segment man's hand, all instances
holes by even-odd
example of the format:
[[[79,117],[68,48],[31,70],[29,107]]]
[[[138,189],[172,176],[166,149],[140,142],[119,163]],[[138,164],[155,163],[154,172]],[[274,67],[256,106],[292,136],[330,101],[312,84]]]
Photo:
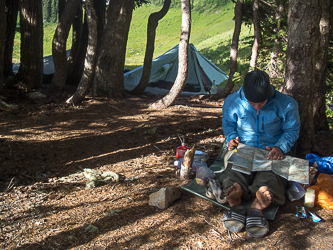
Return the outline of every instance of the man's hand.
[[[228,143],[228,150],[230,151],[236,148],[240,142],[240,141],[239,137],[236,137],[236,139],[231,139]]]
[[[282,160],[283,158],[283,154],[282,150],[278,147],[271,147],[273,148],[266,146],[266,149],[270,151],[270,153],[268,157],[266,158],[269,159],[278,160]]]

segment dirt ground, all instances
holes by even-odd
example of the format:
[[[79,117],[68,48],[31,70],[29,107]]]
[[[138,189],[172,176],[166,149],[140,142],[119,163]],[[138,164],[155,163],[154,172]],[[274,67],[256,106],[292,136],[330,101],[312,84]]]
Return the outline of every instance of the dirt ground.
[[[317,224],[310,218],[300,219],[295,216],[296,206],[303,206],[303,200],[288,202],[280,208],[274,221],[269,221],[270,231],[269,235],[261,239],[252,238],[245,233],[230,233],[224,228],[222,220],[225,210],[211,202],[182,190],[182,197],[165,210],[150,206],[148,202],[150,194],[168,186],[180,186],[175,174],[174,162],[176,149],[180,144],[177,134],[185,135],[189,146],[196,144],[196,149],[206,152],[210,158],[207,165],[212,164],[219,154],[224,138],[221,126],[221,109],[223,102],[214,102],[202,100],[198,97],[181,97],[174,106],[162,111],[153,111],[148,109],[148,105],[159,97],[144,96],[138,97],[129,96],[125,99],[115,100],[88,97],[81,106],[68,106],[57,100],[42,102],[23,101],[15,112],[0,111],[0,249],[179,249],[333,249],[333,211],[316,206],[310,211],[315,211],[323,220]],[[93,188],[86,188],[86,179],[82,174],[85,168],[118,173],[120,177],[119,182],[113,182]],[[323,156],[333,156],[332,132],[319,135]]]

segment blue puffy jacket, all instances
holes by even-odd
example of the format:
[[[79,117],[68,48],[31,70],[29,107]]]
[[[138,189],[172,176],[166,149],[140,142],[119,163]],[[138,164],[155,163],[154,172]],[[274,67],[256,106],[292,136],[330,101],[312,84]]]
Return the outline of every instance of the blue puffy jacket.
[[[227,97],[223,106],[223,114],[222,123],[223,131],[226,137],[226,143],[238,136],[241,142],[248,145],[262,148],[278,146],[284,154],[288,153],[298,138],[300,126],[300,121],[297,102],[291,97],[277,91],[274,88],[273,94],[270,95],[266,104],[263,108],[257,111],[249,104],[244,95],[243,88]]]

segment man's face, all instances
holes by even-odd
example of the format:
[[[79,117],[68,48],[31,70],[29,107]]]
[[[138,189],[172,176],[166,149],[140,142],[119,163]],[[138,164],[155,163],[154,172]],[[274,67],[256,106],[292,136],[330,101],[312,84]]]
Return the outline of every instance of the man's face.
[[[265,100],[265,101],[257,103],[252,102],[248,101],[251,106],[256,110],[259,111],[263,106],[264,108],[264,106],[267,102],[269,100]]]

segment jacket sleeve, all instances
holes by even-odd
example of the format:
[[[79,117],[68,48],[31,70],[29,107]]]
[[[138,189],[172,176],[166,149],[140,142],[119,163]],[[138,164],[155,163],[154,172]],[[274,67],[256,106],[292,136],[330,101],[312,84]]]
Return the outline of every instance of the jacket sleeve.
[[[235,139],[238,136],[237,131],[237,115],[234,111],[236,110],[233,108],[231,108],[232,100],[232,95],[229,95],[226,99],[223,106],[222,113],[223,111],[222,124],[223,132],[226,138],[226,143],[228,143],[231,139]]]
[[[292,100],[288,105],[284,113],[282,128],[282,134],[280,138],[276,144],[274,146],[278,147],[282,150],[284,154],[288,153],[296,142],[299,136],[300,124],[300,119],[298,110],[298,106],[297,102],[293,99]]]

